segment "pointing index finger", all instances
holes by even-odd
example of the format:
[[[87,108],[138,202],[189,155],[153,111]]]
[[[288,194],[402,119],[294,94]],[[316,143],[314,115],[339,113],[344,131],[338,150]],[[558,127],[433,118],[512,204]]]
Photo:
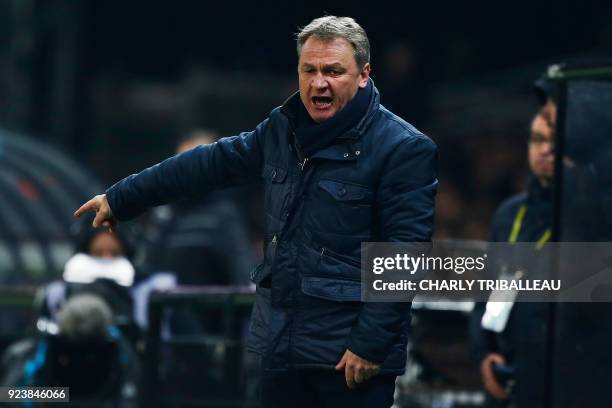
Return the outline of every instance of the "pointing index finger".
[[[89,210],[94,209],[94,200],[96,199],[91,199],[74,212],[74,216],[79,217]]]

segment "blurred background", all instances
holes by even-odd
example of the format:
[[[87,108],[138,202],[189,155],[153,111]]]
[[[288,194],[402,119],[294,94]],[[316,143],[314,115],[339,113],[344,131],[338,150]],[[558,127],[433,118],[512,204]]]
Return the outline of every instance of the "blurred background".
[[[587,1],[571,4],[555,1],[515,2],[418,2],[362,4],[341,0],[308,5],[283,2],[180,2],[36,0],[0,0],[0,292],[0,344],[1,348],[33,332],[43,303],[48,302],[45,284],[66,278],[66,263],[84,241],[83,226],[71,218],[79,204],[126,176],[176,153],[181,142],[192,140],[208,141],[252,129],[297,88],[295,39],[296,28],[323,14],[352,15],[366,30],[371,41],[373,77],[384,105],[428,134],[440,147],[440,184],[435,234],[437,239],[486,239],[493,211],[503,199],[523,189],[527,178],[526,152],[529,124],[538,104],[531,85],[550,63],[584,56],[609,54],[612,46],[612,3]],[[179,390],[177,372],[191,379],[195,368],[181,363],[199,353],[194,348],[203,346],[217,371],[208,384],[226,384],[230,396],[233,383],[250,393],[247,371],[232,372],[233,361],[248,367],[248,358],[240,355],[240,338],[248,322],[251,293],[234,270],[248,270],[261,258],[262,200],[258,185],[221,194],[189,208],[168,207],[149,212],[123,228],[126,235],[119,252],[131,261],[129,289],[145,281],[165,290],[167,295],[131,301],[133,309],[145,301],[163,305],[139,312],[142,320],[135,323],[132,346],[144,370],[151,368],[157,377],[135,381],[150,385],[174,377],[175,402],[181,395],[192,402],[221,392],[217,386]],[[482,402],[477,370],[465,352],[466,310],[427,310],[444,329],[424,335],[429,360],[412,377],[427,375],[428,385],[439,386],[438,401],[468,405]],[[208,225],[197,245],[181,247],[181,229],[168,226],[178,214],[198,214],[197,209],[216,216],[201,223]],[[175,264],[199,253],[209,271],[225,267],[227,279],[193,277],[193,271],[151,280],[158,272],[191,267]],[[223,228],[226,240],[242,242],[241,262],[230,264],[209,241]],[[222,323],[213,325],[198,312],[177,309],[192,307],[223,314]],[[184,289],[185,285],[240,285],[236,291]],[[43,300],[31,307],[37,292]],[[164,306],[176,308],[171,318]],[[229,313],[227,303],[238,305]]]

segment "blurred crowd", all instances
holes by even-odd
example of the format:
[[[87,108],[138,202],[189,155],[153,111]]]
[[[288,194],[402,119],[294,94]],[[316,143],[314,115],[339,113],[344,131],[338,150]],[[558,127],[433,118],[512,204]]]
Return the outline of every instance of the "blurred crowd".
[[[239,204],[240,191],[209,192],[196,198],[157,208],[137,226],[128,226],[113,232],[105,228],[93,229],[91,216],[75,220],[71,229],[75,253],[65,264],[61,278],[40,286],[34,301],[34,334],[9,346],[3,353],[0,370],[1,384],[11,386],[70,386],[71,398],[84,404],[102,402],[102,406],[138,407],[142,400],[144,335],[150,324],[149,297],[153,292],[185,286],[200,287],[242,287],[249,292],[248,270],[252,269],[261,251],[256,241],[251,241],[247,222]],[[163,315],[161,329],[166,339],[179,335],[205,337],[216,333],[223,322],[211,320],[212,315],[199,315],[191,310],[178,308]],[[194,130],[178,140],[176,150],[177,154],[202,144],[214,143],[218,136],[211,131]],[[168,354],[164,360],[173,360]]]

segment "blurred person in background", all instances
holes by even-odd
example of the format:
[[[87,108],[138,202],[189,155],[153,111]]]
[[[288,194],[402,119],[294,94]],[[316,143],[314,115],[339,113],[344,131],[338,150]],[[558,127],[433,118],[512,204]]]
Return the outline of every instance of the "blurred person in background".
[[[35,298],[34,307],[39,319],[38,324],[46,324],[46,322],[57,322],[57,315],[59,311],[71,296],[84,293],[93,293],[104,299],[112,309],[114,318],[114,323],[121,327],[132,340],[137,336],[137,331],[134,325],[134,314],[132,297],[130,291],[135,279],[135,270],[130,260],[133,252],[130,236],[126,231],[111,233],[105,228],[92,229],[90,225],[94,217],[87,217],[72,227],[75,244],[75,253],[66,263],[61,280],[52,281],[39,290]]]
[[[362,241],[431,242],[437,182],[436,175],[437,148],[429,138],[380,104],[380,95],[371,80],[369,42],[365,31],[352,18],[327,16],[312,20],[297,36],[299,90],[252,131],[193,149],[120,181],[101,195],[94,197],[75,212],[76,217],[90,210],[98,212],[93,225],[115,228],[117,220],[127,220],[154,206],[219,188],[264,179],[266,216],[265,260],[250,276],[257,285],[257,293],[252,322],[249,349],[263,355],[261,388],[262,406],[388,407],[393,404],[396,377],[405,370],[410,303],[362,303],[360,295],[360,257]]]
[[[0,361],[2,369],[1,386],[24,387],[69,387],[70,406],[108,406],[130,408],[139,406],[142,373],[139,361],[132,347],[113,323],[114,317],[110,306],[100,296],[88,293],[72,296],[58,311],[56,322],[38,327],[37,336],[22,340],[8,347]],[[30,401],[21,401],[19,406],[36,406]]]
[[[508,319],[501,331],[497,332],[483,326],[483,316],[486,312],[485,304],[478,302],[471,316],[470,335],[472,356],[478,362],[487,397],[486,407],[538,407],[542,405],[545,386],[545,335],[548,324],[547,303],[518,303],[506,302],[505,307],[511,308]],[[551,82],[541,79],[534,84],[542,105],[531,122],[528,144],[528,159],[530,174],[526,191],[508,199],[499,206],[492,221],[490,235],[490,242],[534,242],[534,250],[539,252],[550,238],[552,221],[552,210],[551,187],[554,170],[554,143],[556,119],[555,86]]]
[[[398,115],[416,126],[420,126],[426,119],[427,106],[425,73],[419,47],[406,39],[394,39],[386,44],[382,53],[382,63],[381,70],[375,79],[378,87],[385,98],[386,106]]]
[[[153,292],[171,289],[179,285],[246,285],[250,283],[247,271],[251,270],[255,264],[254,250],[249,243],[249,232],[242,213],[236,202],[237,196],[233,190],[205,191],[198,196],[155,208],[152,221],[145,234],[147,241],[144,245],[144,264],[148,277],[137,284],[132,292],[135,304],[136,321],[143,330],[149,328],[149,299]],[[165,310],[162,326],[162,337],[167,340],[176,335],[219,336],[224,332],[226,321],[217,317],[200,313],[193,307],[175,307]],[[217,141],[218,135],[208,130],[198,129],[185,134],[177,143],[176,154],[181,154],[202,145],[211,145]],[[183,356],[168,348],[164,351],[163,366],[167,371],[187,363],[196,373],[206,361],[208,355]],[[185,384],[196,379],[190,374],[188,380],[175,376],[178,381]]]
[[[177,284],[204,285],[245,285],[249,283],[247,271],[254,267],[254,251],[250,244],[246,224],[231,192],[225,191],[210,191],[192,199],[188,199],[155,209],[153,225],[149,229],[148,235],[150,242],[146,247],[145,261],[146,269],[150,272],[164,271],[176,274]],[[176,154],[180,154],[202,145],[214,144],[218,138],[215,133],[205,130],[195,130],[184,136],[177,145]]]

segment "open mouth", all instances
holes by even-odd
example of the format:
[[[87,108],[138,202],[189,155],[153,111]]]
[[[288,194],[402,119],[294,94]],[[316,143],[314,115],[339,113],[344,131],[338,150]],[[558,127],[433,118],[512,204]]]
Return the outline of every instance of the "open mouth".
[[[313,96],[311,99],[313,104],[319,109],[325,109],[331,106],[333,99],[332,97],[324,96]]]

